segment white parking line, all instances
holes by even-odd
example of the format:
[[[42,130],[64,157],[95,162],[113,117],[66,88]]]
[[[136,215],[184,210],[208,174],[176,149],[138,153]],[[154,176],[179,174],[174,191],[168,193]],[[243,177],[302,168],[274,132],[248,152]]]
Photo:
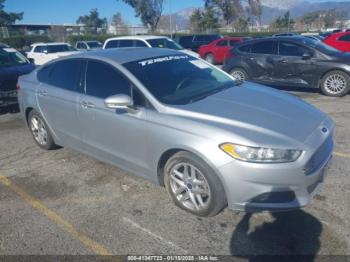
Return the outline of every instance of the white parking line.
[[[189,253],[188,252],[188,251],[182,248],[170,241],[165,239],[162,237],[152,232],[148,229],[143,227],[137,223],[126,217],[123,217],[123,221],[128,224],[140,230],[158,240],[164,244],[166,244],[171,247],[185,254]]]

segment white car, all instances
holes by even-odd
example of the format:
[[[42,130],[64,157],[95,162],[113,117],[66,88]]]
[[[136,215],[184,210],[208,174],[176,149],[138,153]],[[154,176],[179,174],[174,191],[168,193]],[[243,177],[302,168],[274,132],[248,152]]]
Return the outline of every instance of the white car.
[[[78,51],[67,43],[36,43],[31,45],[31,48],[29,52],[27,52],[27,58],[31,61],[35,63],[37,65],[41,65],[46,63],[57,58],[74,54],[78,53]]]
[[[196,53],[190,50],[185,49],[180,45],[168,37],[160,36],[143,35],[141,36],[130,36],[110,38],[106,40],[104,44],[103,49],[117,48],[134,47],[138,47],[161,48],[166,48],[180,51],[194,57],[199,58],[199,54]]]
[[[101,49],[103,45],[102,44],[101,42],[97,41],[79,41],[77,42],[76,43],[75,48],[80,51],[87,51],[92,50]]]

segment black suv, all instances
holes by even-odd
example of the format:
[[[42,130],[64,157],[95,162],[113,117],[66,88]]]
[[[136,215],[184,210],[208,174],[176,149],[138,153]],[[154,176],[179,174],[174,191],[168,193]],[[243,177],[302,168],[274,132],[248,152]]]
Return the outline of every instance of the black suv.
[[[23,55],[14,49],[0,43],[0,109],[11,107],[16,107],[18,103],[17,98],[16,86],[18,77],[25,74],[29,73],[35,69],[34,64],[30,63]]]
[[[200,46],[209,44],[210,43],[222,37],[220,34],[200,34],[196,35],[175,36],[174,40],[186,49],[190,49],[195,52],[198,52]]]
[[[343,53],[327,45],[320,41],[300,36],[294,36],[292,37],[274,37],[248,41],[231,50],[230,58],[226,60],[223,70],[229,73],[240,81],[249,80],[274,86],[281,86],[304,87],[320,88],[325,95],[332,96],[343,96],[350,92],[350,54]]]

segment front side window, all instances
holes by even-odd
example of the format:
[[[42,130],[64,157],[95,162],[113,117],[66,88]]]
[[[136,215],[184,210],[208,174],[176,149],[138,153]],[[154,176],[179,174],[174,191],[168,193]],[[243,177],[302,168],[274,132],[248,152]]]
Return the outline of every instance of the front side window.
[[[55,53],[62,52],[75,51],[76,49],[68,45],[64,44],[65,45],[48,45],[46,46],[48,54],[49,53]]]
[[[287,42],[280,42],[279,47],[279,55],[284,56],[295,56],[300,57],[305,53],[309,51],[308,49],[304,47],[293,43]]]
[[[124,65],[149,91],[154,97],[164,104],[177,105],[189,104],[202,99],[213,94],[232,87],[236,85],[235,81],[231,77],[202,61],[186,55],[171,55],[167,56],[156,57],[144,60],[129,62]]]
[[[1,49],[0,47],[0,67],[6,67],[20,65],[29,63],[27,59],[20,53],[18,52],[14,49],[10,48],[5,48]]]
[[[71,91],[77,91],[78,89],[80,77],[81,75],[82,61],[77,59],[73,59],[75,60],[68,60],[56,62],[53,66],[49,73],[48,82],[50,85],[65,89]],[[43,71],[43,78],[45,78],[45,71]]]
[[[38,53],[42,53],[43,51],[43,46],[37,46],[35,47],[33,52]]]
[[[84,43],[79,43],[77,47],[80,49],[86,49],[86,47]]]
[[[277,53],[276,42],[272,41],[262,41],[264,42],[259,42],[252,45],[251,52],[253,53],[260,54],[273,55],[277,55]]]
[[[246,53],[250,53],[251,51],[251,45],[246,45],[242,46],[238,48],[240,52]]]
[[[229,44],[231,47],[236,45],[237,44],[241,42],[238,40],[231,40],[230,39]]]
[[[169,39],[165,38],[162,38],[158,39],[151,39],[146,41],[153,47],[156,48],[165,48],[177,50],[181,50],[184,48],[180,46],[180,45],[173,41]]]
[[[110,65],[105,63],[91,60],[87,62],[88,64],[86,75],[86,94],[92,96],[104,99],[110,96],[118,94],[125,94],[130,95],[131,91],[131,85],[129,81],[116,69]]]
[[[90,48],[101,48],[102,46],[103,45],[99,42],[87,42],[87,46]]]
[[[148,47],[147,44],[140,40],[135,40],[135,47]]]

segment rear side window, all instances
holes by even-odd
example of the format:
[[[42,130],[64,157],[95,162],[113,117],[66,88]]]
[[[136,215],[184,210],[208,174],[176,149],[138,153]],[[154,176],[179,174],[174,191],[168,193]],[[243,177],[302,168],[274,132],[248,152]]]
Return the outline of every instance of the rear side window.
[[[117,48],[119,45],[119,40],[110,40],[112,41],[108,41],[105,47],[106,49],[111,48]]]
[[[246,53],[250,53],[251,51],[251,45],[243,45],[245,46],[240,46],[242,47],[238,48],[240,52]]]
[[[77,91],[78,89],[82,65],[82,61],[77,59],[75,60],[70,60],[60,61],[54,64],[53,65],[51,70],[50,71],[49,75],[48,82],[50,85],[65,89],[71,91]],[[45,74],[44,71],[42,76],[45,80]]]
[[[131,85],[129,81],[118,71],[110,65],[105,63],[91,60],[92,61],[88,61],[88,66],[86,76],[86,94],[92,96],[105,99],[110,96],[118,94],[124,94],[131,95]]]
[[[337,40],[342,41],[350,42],[350,34],[346,34],[348,35],[344,35],[338,38],[340,39]]]
[[[271,55],[277,54],[276,42],[272,41],[262,41],[264,42],[259,42],[252,45],[251,51],[252,53],[261,54],[273,54]]]
[[[119,45],[119,47],[133,47],[134,43],[133,42],[135,41],[131,40],[120,40]]]

